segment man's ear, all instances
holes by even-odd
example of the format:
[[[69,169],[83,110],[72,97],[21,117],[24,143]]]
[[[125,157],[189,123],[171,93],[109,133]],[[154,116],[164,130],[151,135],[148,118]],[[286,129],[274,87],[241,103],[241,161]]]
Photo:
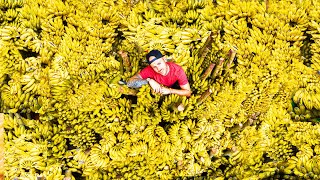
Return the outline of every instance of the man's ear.
[[[163,58],[164,62],[168,62],[168,60],[165,56],[161,57]]]

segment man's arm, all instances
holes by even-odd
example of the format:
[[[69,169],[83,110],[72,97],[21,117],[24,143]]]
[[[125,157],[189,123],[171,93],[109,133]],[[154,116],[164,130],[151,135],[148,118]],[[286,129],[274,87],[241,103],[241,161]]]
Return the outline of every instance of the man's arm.
[[[178,95],[190,97],[192,92],[191,91],[189,83],[186,84],[179,87],[182,89],[174,89],[163,87],[162,88],[162,94],[176,94]]]
[[[146,80],[142,79],[142,78],[139,73],[135,75],[128,80],[127,85],[130,88],[140,88],[141,86],[149,83],[149,84],[153,90],[154,92],[159,93],[161,92],[161,85],[159,83],[152,79],[148,78],[149,80],[150,81]]]
[[[139,88],[143,85],[148,84],[148,81],[143,79],[142,78],[139,74],[139,73],[135,75],[128,80],[127,85],[130,88]]]

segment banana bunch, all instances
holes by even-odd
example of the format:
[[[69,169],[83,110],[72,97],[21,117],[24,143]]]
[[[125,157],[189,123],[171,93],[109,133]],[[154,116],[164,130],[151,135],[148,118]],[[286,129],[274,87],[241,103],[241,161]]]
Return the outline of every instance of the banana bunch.
[[[296,146],[299,147],[303,144],[307,144],[314,145],[318,144],[317,140],[313,139],[313,138],[317,136],[318,132],[317,131],[318,125],[312,125],[312,123],[310,122],[296,122],[288,127],[287,129],[290,130],[290,134],[289,132],[287,136],[286,134],[286,139],[290,139],[291,143]],[[306,129],[308,129],[308,132],[304,132],[302,131]]]
[[[175,45],[173,44],[172,40],[168,39],[153,39],[153,41],[150,41],[149,42],[142,45],[141,44],[141,48],[147,51],[149,51],[153,49],[158,49],[158,50],[166,52],[166,54],[169,53],[173,53],[175,49]],[[151,40],[151,38],[149,39]]]
[[[181,136],[182,141],[187,143],[191,143],[192,141],[192,137],[191,133],[193,128],[194,130],[195,126],[195,122],[189,119],[190,120],[188,120],[184,123],[182,123],[180,127],[179,132]]]
[[[90,152],[89,151],[79,150],[81,149],[78,149],[74,150],[68,150],[70,151],[72,155],[69,156],[70,159],[71,157],[73,161],[72,165],[76,165],[77,169],[71,168],[69,165],[68,169],[73,172],[77,171],[83,168],[84,164],[88,161],[88,157]]]
[[[0,16],[2,24],[2,25],[19,26],[20,26],[20,21],[19,23],[20,17],[19,19],[19,14],[21,11],[22,6],[23,8],[24,2],[20,0],[17,1],[2,1],[1,4],[1,8],[2,10],[0,11],[1,17]]]
[[[109,156],[105,154],[109,151],[102,151],[104,144],[100,145],[94,144],[91,148],[89,156],[87,156],[86,161],[84,163],[87,161],[90,162],[94,162],[96,164],[95,167],[96,168],[106,169],[110,160]]]
[[[292,173],[297,176],[301,178],[317,178],[318,174],[319,175],[318,166],[314,161],[319,159],[317,158],[316,158],[301,160],[301,159],[294,156],[289,160],[290,164],[286,169],[290,171],[284,173]]]
[[[131,27],[136,28],[138,28],[136,27],[143,23],[144,19],[143,20],[143,16],[142,14],[134,13],[130,13],[122,23],[124,23],[130,26],[127,28]]]
[[[196,56],[191,56],[190,59],[192,66],[189,67],[189,74],[191,75],[191,79],[189,80],[191,85],[191,88],[197,92],[198,93],[202,93],[206,91],[208,89],[212,79],[214,79],[213,75],[218,73],[216,72],[219,71],[223,65],[223,61],[222,63],[220,60],[219,65],[214,65],[216,73],[212,72],[214,73],[209,72],[209,73],[205,75],[205,71],[203,70],[201,70],[202,65],[206,63],[204,58]],[[205,68],[209,68],[211,67],[207,67]]]
[[[19,17],[21,22],[22,27],[33,29],[35,31],[39,29],[40,29],[42,19],[47,16],[47,12],[46,12],[44,7],[38,6],[37,2],[31,1],[27,1],[29,2],[25,3],[22,9],[19,13]]]
[[[312,85],[314,83],[310,83],[306,88],[301,88],[297,90],[293,97],[293,101],[298,104],[300,103],[304,105],[306,108],[310,110],[314,108],[319,110],[320,107],[319,106],[318,94],[313,87],[315,87],[316,86]]]
[[[190,28],[186,27],[188,28],[182,28],[184,29],[180,32],[178,32],[173,36],[178,36],[179,37],[175,39],[180,39],[180,43],[187,45],[192,44],[198,49],[203,46],[207,38],[210,34],[212,32],[208,31],[201,30],[194,28]],[[175,37],[171,37],[173,38]]]
[[[301,41],[305,39],[307,37],[302,35],[304,35],[304,29],[296,27],[291,27],[289,24],[285,24],[285,25],[279,28],[277,32],[277,38],[281,40],[289,41],[293,41],[293,42],[297,41]]]
[[[186,22],[191,23],[199,23],[199,21],[202,20],[198,17],[200,16],[198,12],[196,10],[190,9],[186,12],[185,16]]]
[[[4,15],[6,17],[6,21],[10,22],[15,20],[16,19],[18,15],[18,11],[15,9],[8,9]]]
[[[309,22],[309,26],[311,26],[310,31],[307,31],[307,33],[311,35],[313,40],[314,40],[314,43],[311,44],[310,49],[312,55],[311,56],[311,67],[315,70],[319,70],[320,66],[318,58],[320,53],[319,49],[318,51],[319,43],[320,33],[319,29],[320,25],[317,19],[313,19]]]
[[[277,1],[279,2],[274,2],[270,3],[270,8],[267,10],[271,13],[274,14],[279,17],[280,20],[291,25],[291,26],[296,27],[303,28],[307,27],[309,21],[308,16],[308,12],[309,6],[313,6],[311,1],[306,1],[299,3],[292,3],[289,1]]]
[[[26,28],[22,30],[20,35],[20,39],[23,41],[24,45],[28,46],[26,47],[31,46],[32,46],[33,42],[33,40],[34,40],[38,39],[38,35],[37,34],[34,30],[29,28]]]
[[[150,86],[146,85],[145,85],[140,88],[138,93],[137,94],[137,108],[138,106],[138,109],[141,104],[141,108],[146,108],[145,112],[146,111],[148,112],[152,109],[155,112],[157,112],[156,108],[154,107],[159,100],[160,100],[161,97],[162,96],[153,92]],[[151,109],[149,110],[146,109]]]
[[[68,93],[71,93],[72,89],[72,82],[69,75],[68,71],[61,69],[58,71],[56,71],[52,69],[50,69],[48,74],[49,78],[50,91],[54,99],[65,101],[67,99],[65,98]]]
[[[252,38],[258,42],[263,43],[261,44],[266,44],[268,46],[272,44],[273,44],[273,43],[275,39],[273,34],[271,34],[264,30],[265,31],[262,31],[258,28],[254,26],[253,25],[252,29],[249,30],[250,34],[250,37],[248,38]],[[253,52],[255,52],[254,49]]]
[[[214,16],[216,16],[215,10],[216,10],[215,8],[211,8],[210,4],[209,6],[204,6],[204,8],[200,10],[197,11],[201,13],[201,14],[200,18],[206,22],[210,23],[218,20],[219,22],[219,19],[221,23],[221,19]],[[211,23],[214,25],[218,26],[219,24],[218,22],[217,24]]]
[[[1,4],[2,6],[0,7],[5,8],[19,8],[23,7],[24,3],[24,1],[20,0],[15,0],[13,1],[2,1]]]
[[[58,16],[57,17],[63,16],[67,16],[67,15],[75,10],[75,7],[71,5],[70,6],[68,2],[55,1],[51,1],[51,2],[44,5],[44,6],[47,10],[46,15],[50,17]]]
[[[110,40],[108,41],[112,41],[110,39],[114,38],[115,37],[117,36],[117,33],[114,32],[114,28],[109,26],[110,25],[103,25],[103,27],[99,29],[96,29],[92,31],[90,31],[90,35],[95,36],[93,37],[105,38]]]
[[[21,116],[17,113],[5,115],[5,119],[8,135],[7,133],[6,154],[6,164],[11,165],[6,167],[6,171],[7,173],[6,177],[11,178],[18,177],[31,176],[35,175],[36,170],[42,173],[48,173],[45,171],[51,171],[50,168],[54,161],[57,154],[53,154],[53,150],[60,147],[59,143],[61,142],[61,138],[56,144],[55,136],[52,136],[54,132],[58,136],[58,127],[56,126],[51,127],[51,123],[47,122],[47,123],[40,122],[39,120],[27,119]],[[10,134],[11,130],[14,133],[15,137],[10,139]],[[51,150],[52,146],[54,148]],[[14,126],[12,129],[12,125]]]
[[[302,104],[298,104],[296,107],[292,108],[292,106],[290,106],[291,108],[288,109],[289,114],[290,114],[292,119],[297,121],[301,121],[308,120],[314,117],[316,117],[314,112],[310,110],[306,109],[306,107]]]
[[[273,14],[263,13],[265,14],[258,14],[254,15],[251,21],[250,22],[253,26],[264,30],[268,35],[273,34],[275,34],[279,27],[283,27],[285,24],[286,23],[282,21]]]
[[[235,38],[246,39],[248,38],[249,32],[248,34],[248,29],[249,29],[246,21],[245,18],[241,18],[233,21],[225,21],[223,25],[223,30],[226,34],[231,35]]]
[[[130,100],[124,99],[119,99],[118,103],[116,105],[115,102],[111,103],[105,103],[104,106],[106,110],[102,109],[106,116],[107,118],[109,115],[109,120],[114,120],[114,122],[117,118],[121,120],[121,121],[127,119],[131,119],[130,115],[131,109],[131,104]],[[110,118],[110,109],[111,108],[112,115]],[[112,98],[111,101],[114,101]]]
[[[315,44],[313,44],[309,41],[305,41],[307,40],[303,41],[303,46],[301,48],[302,54],[304,61],[303,63],[307,65],[305,66],[311,67],[311,65],[313,65],[311,61],[312,57],[311,48],[311,46]],[[316,67],[315,70],[317,69]],[[316,64],[315,62],[314,64]]]
[[[16,82],[12,82],[10,86],[5,84],[5,85],[1,87],[1,96],[4,107],[5,107],[4,110],[9,110],[9,112],[12,111],[11,113],[13,113],[17,112],[20,107],[21,103],[23,103],[23,99],[24,100],[22,96],[21,84]]]
[[[164,13],[161,19],[163,21],[169,26],[169,24],[173,23],[172,27],[179,25],[181,25],[185,23],[185,19],[183,17],[184,13],[178,8],[176,8],[172,10],[174,11],[168,11],[164,12]],[[152,11],[153,18],[159,18],[159,16]],[[150,19],[151,13],[150,14],[148,18],[149,19]]]
[[[226,84],[223,90],[214,90],[219,92],[216,95],[212,97],[213,99],[213,103],[212,105],[208,105],[209,109],[208,111],[214,118],[221,119],[225,119],[223,122],[225,127],[233,127],[234,125],[243,124],[248,120],[244,115],[242,111],[242,103],[246,98],[244,92],[239,89],[235,89],[232,84],[226,83]],[[226,102],[221,100],[225,99],[229,99],[231,97],[230,94],[236,94],[235,98],[232,99],[232,103],[231,101]],[[218,114],[216,108],[220,109]]]
[[[148,114],[144,111],[144,107],[136,107],[133,111],[132,109],[132,114],[133,114],[132,118],[129,118],[130,122],[126,125],[126,129],[130,132],[137,133],[142,131],[148,126],[146,125],[150,125],[154,123],[152,118],[148,116]]]
[[[117,161],[124,161],[130,151],[130,145],[129,134],[125,133],[119,133],[117,137],[118,141],[119,142],[115,144],[111,147],[110,148],[109,152],[109,156],[112,160]]]
[[[287,159],[294,154],[292,152],[292,147],[289,142],[288,142],[284,140],[275,138],[271,138],[270,140],[271,142],[271,146],[269,146],[274,148],[268,150],[267,152],[267,156],[272,159],[274,160],[283,161]]]
[[[112,27],[114,27],[114,29],[118,26],[120,22],[120,18],[117,13],[117,9],[111,7],[109,8],[101,8],[101,9],[99,8],[96,10],[100,11],[101,16],[102,20],[102,23]]]
[[[76,28],[76,25],[71,25],[69,22],[67,26],[65,26],[65,31],[66,31],[65,35],[66,37],[64,38],[70,37],[74,40],[76,40],[80,41],[80,44],[84,44],[86,43],[86,39],[88,39],[89,35],[87,32],[82,29]],[[72,45],[71,43],[70,45]],[[76,50],[78,50],[77,48]],[[68,22],[68,19],[67,20]]]
[[[41,24],[41,29],[44,29],[42,30],[48,33],[52,33],[57,36],[63,36],[65,32],[63,23],[63,19],[59,16],[58,17],[54,17],[54,18],[47,19],[46,23]]]
[[[1,40],[4,41],[14,40],[14,39],[19,37],[19,31],[22,30],[17,27],[13,26],[5,26],[0,29]]]
[[[160,112],[161,114],[162,120],[171,122],[175,122],[181,120],[185,118],[189,112],[193,107],[186,98],[187,97],[183,97],[173,94],[172,95],[166,96],[163,101],[160,108]]]
[[[197,139],[202,140],[206,140],[206,141],[207,147],[216,146],[220,146],[220,149],[222,149],[228,146],[229,146],[229,141],[225,139],[223,139],[221,140],[222,135],[224,132],[226,136],[224,137],[227,137],[225,130],[226,132],[226,130],[222,123],[223,122],[213,121],[209,121],[204,118],[203,119],[199,121],[196,125],[196,126],[192,131],[192,139],[195,140]]]
[[[122,93],[121,95],[121,92],[118,91],[118,86],[116,85],[109,85],[109,86],[106,90],[105,96],[111,98],[117,99],[121,97]]]
[[[200,1],[196,0],[187,0],[186,3],[187,3],[187,7],[188,9],[192,9],[196,10],[205,8],[206,6],[209,2],[205,0],[198,0]]]
[[[70,145],[77,147],[87,149],[85,148],[91,147],[95,142],[96,144],[96,139],[94,130],[87,128],[82,124],[79,123],[79,124],[74,125],[73,127],[69,127],[65,128],[64,127],[59,125],[61,127],[63,136],[60,137],[64,138],[68,138],[70,142],[69,141]],[[57,150],[60,150],[55,148],[54,150],[59,151]]]
[[[45,170],[42,174],[44,178],[45,176],[45,179],[50,180],[59,179],[63,179],[65,176],[63,174],[61,166],[59,163],[57,163],[55,164],[50,166],[46,172]]]
[[[318,145],[315,145],[314,149],[313,149],[315,154],[318,155],[320,154],[320,145],[316,144]]]
[[[309,15],[308,17],[310,17],[310,19],[318,21],[319,14],[318,9],[319,9],[318,5],[320,4],[317,0],[316,2],[312,2],[313,5],[315,5],[310,7],[312,8],[308,9],[310,14]],[[309,4],[305,3],[308,5],[311,3],[309,2],[311,1],[307,1]]]
[[[192,63],[192,59],[189,48],[185,45],[180,45],[176,47],[172,55],[168,57],[168,59],[172,59],[171,61],[181,66],[186,73],[188,73],[188,70],[189,66],[191,61]]]
[[[232,21],[233,20],[244,17],[251,17],[255,15],[256,14],[265,12],[265,7],[261,5],[257,2],[253,1],[247,1],[233,0],[231,4],[230,2],[229,8],[224,11],[226,11],[225,18]]]

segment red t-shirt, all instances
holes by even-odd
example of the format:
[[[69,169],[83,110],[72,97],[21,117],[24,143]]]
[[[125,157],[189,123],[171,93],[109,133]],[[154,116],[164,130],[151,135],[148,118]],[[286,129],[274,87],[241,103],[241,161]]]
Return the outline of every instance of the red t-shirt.
[[[188,83],[188,80],[186,75],[182,67],[172,62],[167,62],[168,65],[170,69],[168,74],[166,76],[160,75],[162,74],[157,73],[153,70],[151,66],[148,66],[142,70],[139,73],[143,80],[144,79],[150,78],[153,79],[159,83],[168,87],[174,86],[175,82],[179,82],[178,83],[180,87]]]

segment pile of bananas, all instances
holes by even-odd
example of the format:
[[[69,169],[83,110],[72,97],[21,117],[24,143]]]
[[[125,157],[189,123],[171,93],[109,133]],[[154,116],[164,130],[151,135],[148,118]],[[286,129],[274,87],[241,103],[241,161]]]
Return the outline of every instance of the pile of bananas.
[[[272,177],[316,179],[320,177],[320,148],[318,119],[320,114],[319,66],[320,38],[320,2],[312,0],[299,1],[285,0],[280,1],[202,0],[158,0],[151,3],[142,0],[130,1],[93,0],[80,2],[75,0],[53,0],[47,3],[37,0],[1,0],[0,5],[0,109],[4,116],[5,175],[6,179],[157,179],[172,179],[205,176],[210,179],[260,179]],[[159,49],[171,61],[181,65],[188,77],[193,95],[188,98],[175,95],[161,95],[154,93],[147,84],[135,91],[117,83],[121,80],[127,80],[146,66],[145,54],[152,49]],[[237,52],[234,59],[232,52]]]

